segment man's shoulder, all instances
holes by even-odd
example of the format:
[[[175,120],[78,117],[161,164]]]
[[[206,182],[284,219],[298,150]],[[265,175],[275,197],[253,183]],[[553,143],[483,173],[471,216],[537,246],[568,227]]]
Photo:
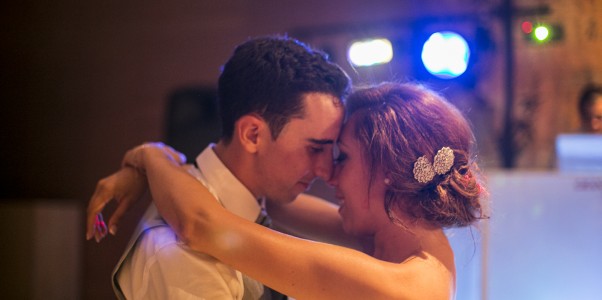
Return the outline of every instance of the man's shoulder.
[[[121,268],[115,273],[114,278],[118,290],[123,289],[124,295],[131,295],[135,292],[145,298],[158,299],[181,298],[186,295],[195,299],[201,299],[206,297],[212,299],[239,299],[243,289],[242,275],[237,271],[208,255],[192,251],[179,242],[174,232],[167,226],[157,226],[146,230],[142,233]]]

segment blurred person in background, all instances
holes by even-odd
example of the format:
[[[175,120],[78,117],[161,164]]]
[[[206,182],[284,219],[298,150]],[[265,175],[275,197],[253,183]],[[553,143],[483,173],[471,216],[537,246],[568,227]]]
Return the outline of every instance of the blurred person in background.
[[[582,91],[579,100],[578,106],[581,123],[581,131],[587,133],[602,134],[602,86],[593,84],[588,84]]]

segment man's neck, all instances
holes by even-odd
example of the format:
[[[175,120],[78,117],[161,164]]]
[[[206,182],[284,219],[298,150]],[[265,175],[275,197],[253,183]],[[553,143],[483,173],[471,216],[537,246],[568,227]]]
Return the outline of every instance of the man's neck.
[[[233,142],[227,143],[222,140],[220,140],[213,149],[216,155],[234,176],[258,199],[263,196],[257,191],[259,190],[253,176],[251,176],[251,163],[249,155],[245,152]]]

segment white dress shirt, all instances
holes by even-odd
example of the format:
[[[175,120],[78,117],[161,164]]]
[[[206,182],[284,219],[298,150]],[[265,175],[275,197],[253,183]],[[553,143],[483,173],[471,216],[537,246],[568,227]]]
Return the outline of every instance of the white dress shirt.
[[[179,242],[175,234],[159,216],[154,205],[152,203],[141,221],[122,259],[115,269],[113,276],[113,286],[118,297],[128,299],[236,299],[240,300],[255,299],[262,299],[264,287],[261,283],[247,277],[240,272],[207,255],[192,251]],[[198,169],[192,169],[193,175],[206,186],[224,207],[233,213],[254,222],[260,213],[261,207],[256,199],[251,193],[226,167],[216,155],[211,144],[196,159]]]

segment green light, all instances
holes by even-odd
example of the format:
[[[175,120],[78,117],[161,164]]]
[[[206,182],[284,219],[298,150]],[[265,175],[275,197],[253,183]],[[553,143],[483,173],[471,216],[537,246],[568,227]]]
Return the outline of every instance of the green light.
[[[524,22],[521,24],[521,28],[524,34],[524,39],[537,45],[545,45],[558,42],[563,40],[564,36],[564,30],[562,24],[555,24],[540,22],[533,26],[532,30],[529,30],[529,24],[524,25],[531,22]]]
[[[546,26],[540,25],[541,26],[537,26],[534,31],[534,37],[539,41],[544,41],[549,38],[550,34],[550,32],[548,28]]]

